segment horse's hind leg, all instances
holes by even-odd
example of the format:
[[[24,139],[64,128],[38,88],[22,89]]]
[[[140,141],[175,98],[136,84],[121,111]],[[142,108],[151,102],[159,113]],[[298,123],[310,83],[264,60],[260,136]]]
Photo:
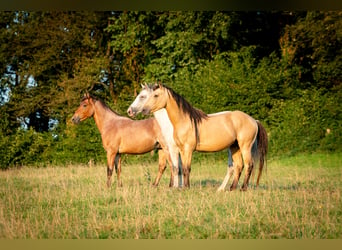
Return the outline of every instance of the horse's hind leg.
[[[234,172],[234,168],[232,158],[232,154],[230,149],[226,150],[228,151],[228,162],[227,173],[224,179],[224,180],[221,185],[218,189],[217,191],[220,192],[218,191],[223,191],[225,188],[229,180],[233,174]]]
[[[122,182],[120,178],[121,172],[121,154],[117,153],[119,154],[116,154],[114,163],[117,176],[117,185],[118,187],[122,187]]]
[[[256,184],[256,187],[258,187],[260,179],[264,164],[264,159],[261,159],[260,157],[259,166],[259,171]]]
[[[242,155],[240,150],[237,145],[236,147],[231,147],[232,152],[232,156],[234,164],[234,170],[235,174],[234,175],[234,179],[232,184],[230,188],[230,191],[232,191],[236,189],[240,178],[243,167],[244,167],[242,159]]]
[[[248,185],[252,170],[253,170],[253,160],[251,154],[251,150],[249,149],[244,149],[242,155],[243,153],[243,158],[245,166],[246,164],[245,176],[244,180],[243,185],[241,188],[242,191],[246,191],[248,187]]]
[[[223,191],[225,188],[229,180],[233,174],[234,172],[234,166],[228,166],[227,169],[227,173],[224,179],[224,180],[220,186],[217,191],[220,192],[218,191]]]

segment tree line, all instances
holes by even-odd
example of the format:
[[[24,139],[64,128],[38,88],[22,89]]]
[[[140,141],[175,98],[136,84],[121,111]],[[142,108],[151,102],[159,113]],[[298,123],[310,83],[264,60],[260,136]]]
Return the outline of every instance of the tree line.
[[[0,116],[0,167],[5,168],[21,165],[84,163],[89,161],[104,162],[105,158],[97,129],[91,120],[79,126],[70,125],[70,118],[78,106],[81,97],[86,90],[104,100],[113,109],[126,116],[126,110],[140,89],[140,83],[161,81],[185,97],[191,104],[207,113],[236,109],[244,111],[262,122],[268,131],[270,139],[270,155],[294,154],[299,152],[334,151],[341,149],[341,101],[342,43],[342,12],[335,11],[327,12],[314,11],[304,12],[277,11],[273,12],[173,11],[150,12],[118,11],[94,12],[38,12],[13,11],[0,13]]]

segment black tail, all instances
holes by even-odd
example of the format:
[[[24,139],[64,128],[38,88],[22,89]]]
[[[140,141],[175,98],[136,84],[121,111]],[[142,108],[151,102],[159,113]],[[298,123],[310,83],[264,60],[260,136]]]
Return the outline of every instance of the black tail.
[[[256,121],[258,126],[258,131],[256,141],[253,147],[252,151],[253,151],[256,153],[252,155],[254,155],[256,159],[259,159],[259,171],[257,179],[256,186],[258,186],[264,165],[267,167],[266,164],[267,166],[266,158],[268,150],[268,138],[267,133],[265,129],[259,121]]]

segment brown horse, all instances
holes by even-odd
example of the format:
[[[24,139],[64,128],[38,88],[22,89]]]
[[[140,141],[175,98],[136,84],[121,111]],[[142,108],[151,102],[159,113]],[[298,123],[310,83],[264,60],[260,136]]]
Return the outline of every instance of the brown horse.
[[[75,112],[71,120],[76,124],[92,116],[100,132],[103,146],[107,153],[107,186],[110,187],[114,164],[117,175],[117,182],[118,186],[122,186],[122,183],[120,179],[121,169],[121,154],[144,154],[160,147],[164,150],[158,150],[159,156],[159,173],[153,184],[157,186],[166,167],[166,161],[168,161],[170,166],[172,166],[169,154],[159,126],[155,119],[151,118],[149,119],[136,121],[126,117],[121,116],[112,110],[100,100],[88,94],[86,94],[83,98],[79,107]],[[173,183],[173,176],[171,171],[170,187]]]
[[[254,164],[253,156],[259,157],[259,174],[257,184],[258,184],[266,156],[268,143],[266,131],[259,121],[257,121],[250,116],[241,111],[226,111],[208,115],[201,111],[191,106],[185,99],[170,88],[164,85],[158,84],[153,87],[153,93],[144,104],[143,113],[146,114],[165,108],[168,114],[170,120],[174,128],[174,138],[180,152],[182,162],[184,182],[184,187],[190,187],[190,183],[189,178],[191,170],[191,160],[193,151],[212,152],[220,151],[230,147],[233,156],[235,177],[231,186],[230,190],[236,189],[243,167],[246,166],[245,177],[241,190],[247,190],[250,177]],[[233,172],[232,167],[228,172],[219,190],[223,190]]]

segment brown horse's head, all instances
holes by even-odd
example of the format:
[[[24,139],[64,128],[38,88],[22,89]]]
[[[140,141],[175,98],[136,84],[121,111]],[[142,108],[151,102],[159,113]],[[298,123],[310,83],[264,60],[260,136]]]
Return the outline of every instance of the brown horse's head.
[[[71,119],[73,123],[77,124],[94,115],[94,100],[88,93],[86,94],[85,94],[81,101],[79,108],[77,109]]]

